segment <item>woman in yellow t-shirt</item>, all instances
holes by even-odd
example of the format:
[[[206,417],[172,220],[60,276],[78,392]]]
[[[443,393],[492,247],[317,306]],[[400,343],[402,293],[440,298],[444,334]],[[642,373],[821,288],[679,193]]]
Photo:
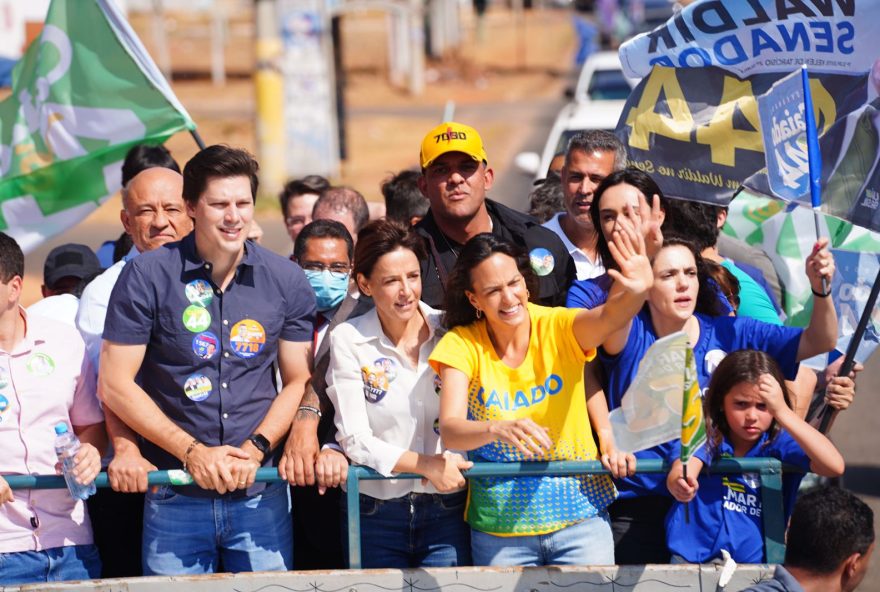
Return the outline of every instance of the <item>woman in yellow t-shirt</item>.
[[[431,354],[430,361],[442,379],[440,429],[445,447],[469,451],[471,460],[484,462],[578,460],[599,458],[616,477],[634,472],[635,458],[616,451],[611,433],[606,402],[600,393],[586,401],[582,369],[608,335],[626,324],[641,308],[653,279],[640,234],[625,220],[610,247],[620,269],[609,272],[614,280],[606,306],[590,310],[541,307],[528,301],[537,281],[526,256],[514,245],[488,233],[476,236],[465,245],[448,280],[445,324],[449,330]],[[606,507],[617,495],[609,476],[596,476],[473,478],[470,483],[466,518],[472,528],[472,552],[475,565],[613,564],[613,543]],[[590,430],[590,421],[599,436],[600,456]]]

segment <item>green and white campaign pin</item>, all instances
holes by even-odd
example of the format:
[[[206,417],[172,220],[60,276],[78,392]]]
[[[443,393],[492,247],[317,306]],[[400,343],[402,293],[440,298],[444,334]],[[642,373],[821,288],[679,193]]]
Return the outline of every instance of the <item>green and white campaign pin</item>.
[[[201,278],[190,282],[185,287],[185,295],[187,299],[191,304],[203,307],[209,306],[213,299],[213,292],[209,283]]]
[[[9,401],[4,395],[0,394],[0,423],[2,423],[5,414],[9,407]]]
[[[183,323],[187,330],[196,333],[200,333],[209,328],[211,321],[211,316],[209,311],[202,306],[194,305],[189,305],[184,311],[182,317]]]
[[[555,260],[551,252],[544,248],[534,248],[529,254],[530,265],[535,273],[539,276],[545,276],[551,273],[555,266]]]
[[[199,402],[204,400],[209,397],[212,391],[213,387],[209,378],[201,374],[192,374],[186,381],[184,385],[184,390],[186,397],[193,401]]]
[[[6,388],[9,384],[8,371],[4,368],[0,368],[0,389]]]
[[[36,376],[48,376],[55,370],[55,362],[49,355],[42,353],[34,354],[27,360],[26,365],[28,372]]]

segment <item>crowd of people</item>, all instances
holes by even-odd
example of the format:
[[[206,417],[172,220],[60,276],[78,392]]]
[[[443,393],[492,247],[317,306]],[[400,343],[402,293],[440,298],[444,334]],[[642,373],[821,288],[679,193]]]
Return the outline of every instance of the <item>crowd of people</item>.
[[[828,289],[835,267],[826,239],[817,240],[804,268],[814,295],[807,328],[785,327],[779,318],[781,286],[765,253],[721,238],[725,209],[666,197],[648,174],[627,167],[625,149],[612,133],[585,131],[571,139],[560,166],[533,189],[531,209],[542,221],[487,198],[495,175],[477,129],[447,121],[424,135],[417,169],[405,170],[383,182],[384,216],[375,218],[361,193],[314,175],[288,182],[280,196],[282,217],[293,244],[292,253],[276,254],[261,246],[254,217],[259,165],[248,152],[219,144],[202,149],[181,170],[163,147],[137,146],[124,165],[121,220],[125,233],[107,270],[85,245],[65,245],[52,251],[45,263],[43,299],[26,310],[20,306],[24,258],[15,240],[0,234],[0,411],[1,475],[56,472],[51,427],[65,421],[82,440],[74,472],[78,482],[91,483],[104,465],[111,486],[81,503],[62,490],[12,490],[0,476],[0,584],[103,577],[344,567],[345,513],[360,512],[364,567],[591,565],[718,561],[724,551],[740,562],[765,562],[760,483],[751,473],[721,476],[702,470],[720,456],[773,457],[825,477],[842,475],[844,459],[806,414],[814,400],[841,411],[854,400],[855,375],[837,377],[834,365],[817,374],[798,362],[835,348],[838,322]],[[651,344],[683,331],[694,350],[709,438],[683,469],[678,440],[632,454],[617,449],[608,414],[618,408]],[[776,573],[780,579],[817,574],[844,591],[861,578],[873,545],[873,529],[835,550],[842,559],[820,569],[801,554]],[[474,462],[594,460],[610,474],[464,478]],[[350,463],[370,467],[391,480],[362,482],[358,508],[347,507],[340,493]],[[192,475],[193,484],[148,486],[149,471],[181,469]],[[802,473],[785,474],[785,519],[792,513]],[[638,474],[639,458],[672,462],[669,475]],[[276,467],[283,481],[256,482],[259,467]],[[399,473],[416,473],[422,480],[392,479]]]

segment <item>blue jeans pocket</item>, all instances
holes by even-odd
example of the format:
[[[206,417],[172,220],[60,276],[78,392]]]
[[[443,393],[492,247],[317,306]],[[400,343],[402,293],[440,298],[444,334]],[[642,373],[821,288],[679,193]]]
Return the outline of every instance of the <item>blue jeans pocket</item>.
[[[449,494],[443,494],[439,496],[439,502],[442,509],[448,511],[459,510],[463,510],[467,500],[467,490],[462,491]]]
[[[175,491],[174,492],[173,486],[167,485],[162,485],[149,488],[145,496],[148,503],[162,504],[172,501],[181,495]]]
[[[372,516],[377,514],[382,503],[382,500],[362,494],[359,497],[359,508],[361,516]]]

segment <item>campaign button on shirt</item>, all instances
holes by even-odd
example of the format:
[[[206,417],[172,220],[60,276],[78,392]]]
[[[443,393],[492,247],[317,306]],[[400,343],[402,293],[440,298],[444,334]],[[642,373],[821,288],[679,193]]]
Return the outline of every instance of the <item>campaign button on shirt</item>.
[[[266,339],[265,331],[262,325],[258,322],[252,319],[244,319],[234,324],[231,331],[230,341],[230,345],[233,351],[237,356],[245,359],[254,357],[263,349]]]
[[[0,368],[0,389],[7,388],[5,387],[9,386],[8,371],[4,368]]]
[[[182,317],[183,324],[189,332],[199,333],[204,331],[209,328],[211,321],[211,313],[206,309],[197,305],[189,305],[184,311]]]
[[[192,374],[186,381],[184,385],[184,393],[191,401],[199,402],[204,400],[209,397],[212,391],[213,387],[209,378],[201,374]]]
[[[529,254],[529,258],[530,264],[534,272],[539,276],[545,276],[551,274],[555,266],[555,260],[553,255],[548,249],[542,248],[534,248]]]
[[[9,407],[9,401],[4,395],[0,394],[0,423],[2,423],[5,414]]]
[[[193,351],[200,359],[211,359],[217,352],[219,341],[216,335],[211,332],[205,332],[194,336],[192,344]]]
[[[213,299],[213,291],[210,285],[206,280],[201,279],[197,279],[186,284],[184,291],[187,299],[191,304],[205,308],[210,305]]]
[[[55,362],[50,356],[44,353],[36,353],[31,356],[26,363],[26,367],[29,373],[41,377],[49,376],[55,370]]]

